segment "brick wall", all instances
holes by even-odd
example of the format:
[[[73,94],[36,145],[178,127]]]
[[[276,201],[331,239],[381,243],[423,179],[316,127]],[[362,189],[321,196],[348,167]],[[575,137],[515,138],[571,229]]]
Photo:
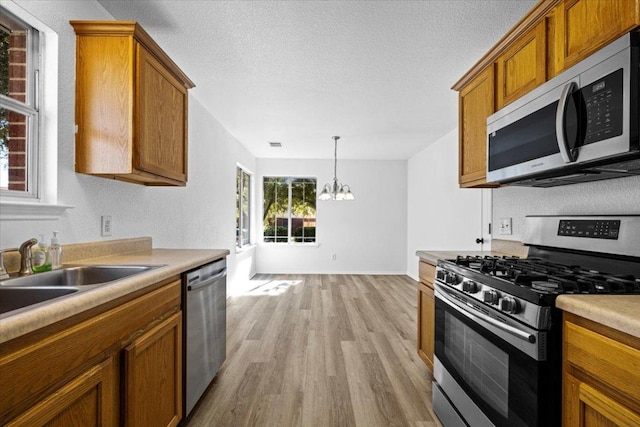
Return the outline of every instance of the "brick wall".
[[[14,112],[9,112],[8,116],[9,122],[9,140],[8,175],[9,181],[8,186],[8,190],[27,191],[27,125],[25,116]],[[25,102],[26,98],[26,73],[27,69],[26,58],[26,32],[15,32],[10,36],[9,57],[9,97],[20,101]]]

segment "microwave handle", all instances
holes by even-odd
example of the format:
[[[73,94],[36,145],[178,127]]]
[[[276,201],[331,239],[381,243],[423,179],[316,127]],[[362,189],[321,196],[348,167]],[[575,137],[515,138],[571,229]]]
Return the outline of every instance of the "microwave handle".
[[[564,87],[560,97],[556,114],[556,131],[557,143],[562,157],[565,163],[571,163],[577,161],[577,152],[569,149],[565,136],[565,131],[564,122],[567,106],[571,95],[578,87],[575,82],[569,82]]]

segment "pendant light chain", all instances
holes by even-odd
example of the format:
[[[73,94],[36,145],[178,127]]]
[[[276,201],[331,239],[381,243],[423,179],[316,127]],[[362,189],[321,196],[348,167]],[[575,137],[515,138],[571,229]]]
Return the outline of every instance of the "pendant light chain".
[[[337,136],[335,136],[333,137],[334,141],[334,182],[336,182],[338,181],[337,176],[337,140],[341,137]]]

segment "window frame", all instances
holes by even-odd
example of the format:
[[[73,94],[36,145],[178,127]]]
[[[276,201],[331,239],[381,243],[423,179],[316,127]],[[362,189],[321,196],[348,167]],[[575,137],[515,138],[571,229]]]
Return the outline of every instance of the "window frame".
[[[251,224],[253,203],[252,202],[252,192],[253,174],[243,167],[239,165],[236,165],[236,203],[237,215],[236,230],[236,248],[241,249],[252,244],[252,237]],[[248,177],[247,212],[247,220],[246,229],[248,233],[247,239],[242,238],[242,233],[244,224],[242,210],[242,200],[244,185],[244,176]]]
[[[37,201],[41,199],[40,185],[42,168],[41,163],[40,118],[41,91],[42,82],[40,76],[43,54],[42,55],[41,31],[28,22],[3,7],[2,12],[8,19],[25,28],[27,33],[27,40],[25,44],[27,50],[26,59],[26,69],[25,102],[0,94],[0,107],[27,117],[26,146],[26,172],[25,177],[27,185],[25,190],[12,190],[0,188],[0,194],[4,198],[12,198],[16,200],[33,200]]]
[[[58,148],[59,133],[66,140],[73,140],[73,134],[58,126],[59,97],[58,93],[59,73],[59,35],[38,18],[21,6],[10,0],[0,0],[0,8],[36,29],[39,33],[39,95],[38,152],[33,154],[37,157],[38,188],[37,197],[23,197],[5,194],[0,191],[0,221],[49,220],[58,220],[69,208],[73,210],[74,206],[58,202]]]
[[[272,245],[292,245],[317,246],[317,202],[318,180],[316,176],[278,175],[271,174],[262,176],[262,212],[264,218],[264,205],[265,195],[264,190],[265,180],[268,179],[281,178],[286,179],[287,183],[287,242],[280,242],[276,241],[270,242],[265,241],[264,228],[264,220],[261,221],[262,233],[261,244]],[[315,210],[316,234],[313,242],[301,242],[293,241],[292,237],[292,219],[294,218],[292,215],[292,191],[294,180],[313,180],[316,191],[315,202],[316,200]]]

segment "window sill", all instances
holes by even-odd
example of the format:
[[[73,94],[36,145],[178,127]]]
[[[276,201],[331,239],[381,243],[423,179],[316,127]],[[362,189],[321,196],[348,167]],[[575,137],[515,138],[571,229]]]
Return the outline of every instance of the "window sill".
[[[57,219],[63,215],[66,210],[74,208],[73,206],[66,205],[29,202],[2,201],[0,204],[0,220],[4,221],[15,220],[52,220]]]

